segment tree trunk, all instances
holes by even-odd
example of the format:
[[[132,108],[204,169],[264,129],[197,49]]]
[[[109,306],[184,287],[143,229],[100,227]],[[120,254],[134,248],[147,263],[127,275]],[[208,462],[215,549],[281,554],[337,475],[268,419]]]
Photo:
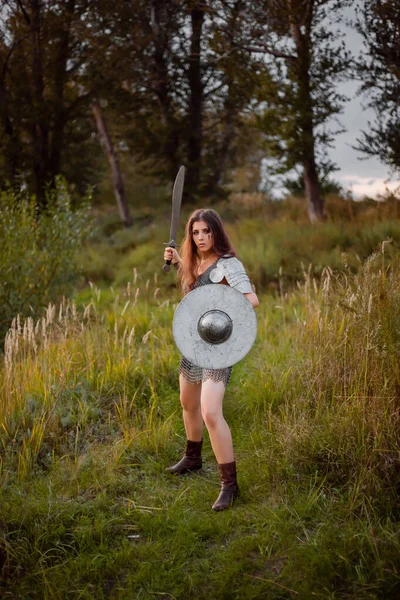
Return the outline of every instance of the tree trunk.
[[[168,47],[167,38],[168,32],[162,29],[162,11],[165,11],[165,4],[164,0],[152,0],[151,13],[151,20],[150,27],[154,42],[154,55],[155,77],[153,85],[161,110],[161,117],[163,125],[167,128],[167,133],[164,145],[164,154],[168,160],[171,177],[175,177],[176,173],[179,169],[180,161],[178,156],[179,140],[179,126],[174,116],[174,109],[171,98],[171,95],[168,83],[170,79],[168,72],[168,68],[165,54]]]
[[[44,81],[41,51],[41,19],[40,15],[41,5],[40,0],[30,0],[31,16],[30,22],[32,51],[33,105],[33,121],[31,130],[33,139],[33,162],[35,182],[36,200],[40,208],[45,208],[46,201],[45,188],[48,176],[48,133],[47,120],[48,116],[45,111],[44,92]]]
[[[6,93],[6,89],[4,83],[0,80],[0,115],[3,126],[4,132],[8,137],[12,137],[13,133],[13,127],[9,117],[7,106]]]
[[[207,188],[207,195],[213,195],[221,184],[224,176],[233,137],[234,129],[234,107],[228,99],[225,104],[225,111],[224,128],[221,143],[218,149],[218,155],[209,178]]]
[[[10,182],[14,182],[17,168],[17,164],[15,148],[15,141],[13,135],[13,126],[9,116],[7,101],[6,89],[4,81],[0,81],[0,117],[4,134],[3,140],[4,156],[6,167],[5,179]]]
[[[51,142],[49,156],[49,174],[52,180],[60,173],[61,165],[61,158],[63,145],[65,121],[64,104],[64,95],[67,73],[67,65],[69,53],[69,43],[72,20],[74,15],[75,7],[75,0],[70,0],[66,3],[63,23],[63,28],[60,37],[58,55],[56,63],[56,71],[54,79],[54,96],[55,100],[54,111],[53,125],[51,133]]]
[[[296,47],[297,58],[295,67],[297,71],[299,105],[301,108],[301,115],[299,120],[302,142],[302,160],[304,171],[304,180],[309,218],[312,223],[314,223],[325,219],[324,200],[320,195],[319,186],[319,179],[315,159],[315,144],[313,114],[313,103],[310,88],[310,51],[309,47],[312,15],[312,3],[307,4],[308,14],[308,19],[304,34],[302,31],[299,24],[292,22],[291,27],[292,34]],[[289,6],[292,11],[294,10],[290,1]],[[290,18],[293,18],[293,11]]]
[[[314,160],[305,160],[303,165],[304,169],[304,180],[306,197],[307,203],[308,215],[311,223],[315,223],[325,219],[324,204],[323,198],[321,196],[319,190],[319,185],[318,176]]]
[[[230,71],[227,72],[227,86],[228,90],[225,98],[224,107],[223,132],[221,138],[221,142],[218,148],[218,155],[213,170],[210,175],[207,188],[207,194],[213,195],[222,182],[224,176],[229,155],[231,149],[233,136],[235,128],[235,121],[238,110],[235,100],[234,80]],[[232,52],[234,48],[234,41],[236,37],[237,25],[240,13],[240,2],[235,2],[232,8],[231,18],[228,24],[230,35],[228,48],[227,52]]]
[[[99,136],[102,144],[105,148],[112,172],[114,192],[116,197],[117,203],[122,221],[127,228],[133,224],[130,216],[129,209],[126,199],[123,180],[116,152],[113,144],[105,124],[99,104],[96,102],[92,102],[92,108]]]
[[[200,180],[201,168],[203,100],[203,88],[201,66],[201,43],[202,29],[204,21],[204,11],[200,4],[196,4],[191,11],[191,44],[189,60],[188,77],[190,90],[189,105],[189,115],[188,158],[186,182],[186,189],[190,200],[194,200],[198,194],[198,188]]]

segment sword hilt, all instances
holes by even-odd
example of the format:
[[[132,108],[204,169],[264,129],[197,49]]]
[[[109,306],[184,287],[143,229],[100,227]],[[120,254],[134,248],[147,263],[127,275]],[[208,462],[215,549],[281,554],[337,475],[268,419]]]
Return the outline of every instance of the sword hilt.
[[[172,261],[171,260],[167,260],[163,266],[163,271],[165,272],[169,272],[170,270]],[[170,247],[175,249],[176,247],[180,247],[180,245],[177,245],[175,241],[173,240],[171,240],[171,241],[167,243],[163,243],[164,246]]]

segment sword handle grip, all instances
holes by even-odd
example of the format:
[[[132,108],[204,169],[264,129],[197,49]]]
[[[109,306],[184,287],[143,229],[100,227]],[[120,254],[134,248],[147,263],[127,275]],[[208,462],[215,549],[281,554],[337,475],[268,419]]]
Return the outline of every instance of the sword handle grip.
[[[163,271],[165,272],[169,272],[171,267],[172,260],[166,260],[166,261],[163,267]],[[171,241],[167,243],[164,243],[164,245],[170,247],[174,249],[181,246],[177,245],[173,239],[171,239]]]

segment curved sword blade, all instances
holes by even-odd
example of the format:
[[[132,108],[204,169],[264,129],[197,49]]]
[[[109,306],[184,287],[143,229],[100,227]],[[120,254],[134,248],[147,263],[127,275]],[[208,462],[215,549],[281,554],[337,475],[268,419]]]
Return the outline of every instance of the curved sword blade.
[[[176,177],[173,189],[172,198],[172,214],[171,219],[170,238],[170,242],[176,243],[176,238],[178,227],[180,212],[183,191],[185,174],[185,167],[181,166]]]
[[[185,174],[185,167],[181,166],[176,177],[174,184],[172,196],[172,211],[170,233],[170,241],[166,245],[174,248],[177,246],[176,242],[176,238],[178,227],[180,212],[183,190]],[[171,261],[166,261],[165,265],[163,266],[163,270],[167,273],[170,269]]]

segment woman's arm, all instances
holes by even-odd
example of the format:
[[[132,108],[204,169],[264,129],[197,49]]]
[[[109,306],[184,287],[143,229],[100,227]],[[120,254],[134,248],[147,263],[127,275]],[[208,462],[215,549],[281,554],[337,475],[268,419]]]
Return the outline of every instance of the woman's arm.
[[[222,256],[215,270],[215,274],[211,273],[210,277],[213,283],[222,283],[227,284],[244,294],[250,302],[254,308],[259,307],[259,301],[256,294],[243,265],[236,257],[228,257]]]
[[[259,301],[257,296],[254,292],[252,293],[247,293],[243,295],[246,296],[246,297],[251,303],[253,307],[253,308],[257,308],[259,305]]]

